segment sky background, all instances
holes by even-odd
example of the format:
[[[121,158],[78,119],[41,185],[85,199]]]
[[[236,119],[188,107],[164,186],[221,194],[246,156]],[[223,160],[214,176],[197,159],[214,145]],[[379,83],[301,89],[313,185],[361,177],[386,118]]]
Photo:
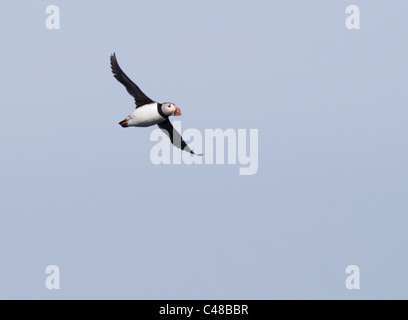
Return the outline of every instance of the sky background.
[[[408,196],[408,98],[407,93],[408,39],[407,1],[231,1],[41,1],[0,1],[0,65],[1,69],[0,166],[0,299],[408,299]],[[118,125],[134,108],[133,99],[111,75],[109,57],[114,51],[123,70],[152,100],[175,102],[182,111],[182,129],[259,129],[259,172],[254,176],[239,176],[239,165],[153,165],[150,158],[152,128],[122,128]],[[361,7],[361,30],[347,31],[345,8],[352,3]],[[53,263],[61,269],[61,290],[47,290],[45,268]],[[60,7],[61,30],[47,30],[45,8],[52,3]],[[360,268],[360,290],[346,290],[346,266],[354,264]]]

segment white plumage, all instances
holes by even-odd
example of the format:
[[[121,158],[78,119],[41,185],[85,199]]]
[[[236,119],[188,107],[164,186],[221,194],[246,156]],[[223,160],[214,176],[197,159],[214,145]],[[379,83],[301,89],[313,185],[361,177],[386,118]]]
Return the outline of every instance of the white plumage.
[[[150,103],[152,104],[147,104],[135,109],[129,116],[129,121],[128,126],[145,127],[151,126],[159,123],[164,121],[165,119],[159,114],[158,109],[158,103]]]
[[[169,102],[161,104],[156,102],[145,95],[135,83],[123,72],[118,63],[115,54],[112,54],[110,58],[111,62],[111,68],[114,76],[118,81],[124,85],[128,93],[134,97],[136,105],[136,109],[124,120],[118,123],[123,127],[148,127],[157,124],[168,136],[173,145],[191,154],[203,156],[201,154],[197,154],[187,146],[186,142],[182,138],[180,134],[174,128],[169,120],[169,116],[180,116],[182,111],[174,104]]]

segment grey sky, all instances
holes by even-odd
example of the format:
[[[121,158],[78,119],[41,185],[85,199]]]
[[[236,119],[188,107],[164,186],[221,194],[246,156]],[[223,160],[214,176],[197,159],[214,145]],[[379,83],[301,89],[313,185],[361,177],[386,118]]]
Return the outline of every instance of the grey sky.
[[[0,7],[1,116],[0,121],[1,167],[0,194],[0,298],[74,299],[336,299],[408,298],[407,251],[408,204],[407,91],[407,1],[199,1],[24,1],[1,1]],[[182,111],[182,129],[259,129],[259,168],[256,176],[239,176],[239,165],[153,165],[148,154],[155,143],[148,140],[153,128],[122,128],[117,124],[134,109],[133,99],[110,73],[109,56],[114,51],[122,68],[152,100],[175,102]],[[351,3],[361,7],[361,30],[350,31],[345,28],[345,7]],[[45,289],[45,268],[54,263],[61,270],[61,290]],[[355,263],[361,271],[361,290],[347,291],[345,267]],[[45,8],[52,3],[60,7],[61,30],[47,30]]]

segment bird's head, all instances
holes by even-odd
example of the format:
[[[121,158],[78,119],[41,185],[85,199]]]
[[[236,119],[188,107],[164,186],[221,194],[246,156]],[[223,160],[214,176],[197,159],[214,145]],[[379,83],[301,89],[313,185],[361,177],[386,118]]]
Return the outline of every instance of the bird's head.
[[[163,103],[161,107],[163,113],[167,116],[179,116],[181,115],[181,111],[177,106],[172,103]]]

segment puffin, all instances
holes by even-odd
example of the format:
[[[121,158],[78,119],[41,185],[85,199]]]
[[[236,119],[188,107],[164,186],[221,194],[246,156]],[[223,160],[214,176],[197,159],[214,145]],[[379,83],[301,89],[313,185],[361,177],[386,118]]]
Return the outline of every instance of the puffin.
[[[169,119],[170,116],[181,116],[181,110],[173,103],[169,102],[161,103],[154,101],[144,94],[140,89],[121,69],[117,61],[116,55],[114,52],[110,57],[111,68],[114,76],[122,85],[124,85],[128,93],[134,98],[136,106],[135,110],[127,116],[124,120],[118,123],[123,127],[149,127],[157,124],[160,129],[169,137],[172,144],[184,151],[188,152],[193,155],[202,156],[202,154],[198,154],[191,150],[178,132],[174,128]]]

